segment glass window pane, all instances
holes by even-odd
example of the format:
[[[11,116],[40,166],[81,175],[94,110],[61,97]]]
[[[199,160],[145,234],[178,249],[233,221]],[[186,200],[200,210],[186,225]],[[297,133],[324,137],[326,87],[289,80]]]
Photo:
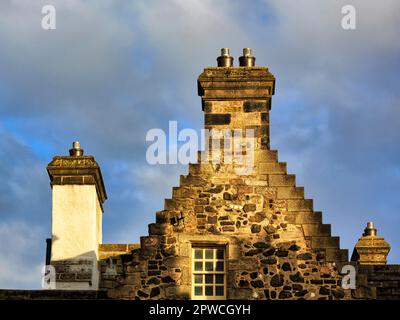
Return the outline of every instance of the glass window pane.
[[[224,282],[224,275],[222,274],[219,274],[215,275],[215,283],[219,284],[223,284]]]
[[[213,294],[213,286],[205,286],[205,295],[208,296],[212,296]]]
[[[224,271],[224,262],[222,261],[217,261],[216,266],[216,271]]]
[[[218,296],[223,296],[224,294],[224,287],[222,286],[216,286],[216,291],[215,295]]]
[[[225,291],[225,249],[220,247],[213,248],[193,248],[193,279],[192,277],[193,284],[193,296],[198,298],[201,297],[207,297],[207,299],[218,297],[224,297]]]
[[[194,290],[194,294],[197,296],[199,296],[203,295],[203,287],[201,286],[195,286]]]
[[[213,259],[214,255],[213,256],[214,250],[212,249],[206,249],[205,252],[205,259]]]
[[[202,271],[203,269],[203,262],[195,262],[194,269],[195,267],[195,271]]]
[[[195,275],[194,278],[196,284],[201,283],[202,285],[203,281],[203,275]]]
[[[208,284],[212,284],[213,282],[213,275],[211,274],[206,274],[205,277],[205,283]]]
[[[201,249],[196,249],[195,252],[194,256],[196,260],[197,259],[203,259],[203,250]]]

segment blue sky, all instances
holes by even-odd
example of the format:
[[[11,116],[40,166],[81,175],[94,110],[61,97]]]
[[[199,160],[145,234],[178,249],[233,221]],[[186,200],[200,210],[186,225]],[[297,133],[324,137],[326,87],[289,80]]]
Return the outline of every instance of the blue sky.
[[[202,129],[203,118],[195,80],[205,67],[215,65],[220,47],[229,47],[236,61],[243,47],[252,47],[258,65],[267,65],[277,79],[271,114],[271,147],[279,150],[279,160],[288,162],[288,172],[297,174],[297,184],[305,187],[306,197],[314,199],[314,209],[323,211],[324,223],[331,223],[333,234],[341,237],[341,247],[352,250],[368,220],[374,221],[379,232],[392,245],[389,263],[400,263],[400,237],[398,233],[400,201],[400,116],[399,101],[400,43],[397,38],[400,27],[400,4],[397,0],[330,1],[255,1],[250,5],[245,1],[113,1],[109,0],[77,1],[3,0],[0,6],[0,288],[40,288],[40,268],[44,261],[46,238],[50,236],[51,192],[45,167],[54,155],[66,155],[72,141],[78,139],[87,154],[94,155],[101,166],[109,198],[104,207],[103,242],[138,242],[140,235],[147,234],[147,224],[154,221],[156,211],[163,209],[163,199],[171,197],[172,187],[178,185],[179,175],[187,172],[187,166],[175,165],[150,166],[145,162],[146,132],[152,128],[168,128],[168,121],[177,120],[180,128]],[[357,30],[346,31],[341,28],[341,6],[353,4],[357,11]],[[57,30],[41,30],[41,7],[52,3],[57,11]]]

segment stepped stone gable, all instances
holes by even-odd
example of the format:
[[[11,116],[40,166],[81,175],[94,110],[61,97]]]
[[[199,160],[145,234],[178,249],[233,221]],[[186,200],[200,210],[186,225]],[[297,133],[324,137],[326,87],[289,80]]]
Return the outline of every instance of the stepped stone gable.
[[[171,198],[165,199],[164,208],[156,213],[154,222],[148,225],[148,235],[141,237],[139,244],[102,244],[103,204],[107,197],[100,168],[93,156],[85,156],[79,141],[74,141],[68,156],[55,156],[47,167],[52,190],[51,239],[46,239],[46,275],[44,282],[47,290],[0,290],[0,299],[190,299],[223,300],[227,299],[282,300],[286,299],[335,300],[368,299],[400,300],[400,265],[387,265],[387,257],[391,247],[377,231],[372,221],[368,222],[348,262],[348,251],[340,248],[339,237],[331,236],[331,225],[323,223],[322,213],[314,210],[312,199],[306,199],[304,187],[296,185],[295,175],[290,172],[286,163],[278,161],[278,151],[270,149],[269,115],[275,88],[275,78],[266,67],[256,67],[250,48],[245,48],[239,60],[240,67],[234,67],[228,48],[223,48],[217,60],[218,67],[207,67],[198,78],[198,90],[204,115],[206,149],[198,154],[198,161],[189,165],[188,174],[181,176],[179,185],[173,188]]]
[[[226,299],[350,299],[350,292],[341,288],[341,276],[339,272],[342,265],[348,262],[348,252],[339,247],[339,238],[331,235],[330,225],[322,223],[322,212],[314,211],[312,199],[305,199],[303,187],[296,185],[295,176],[288,173],[286,163],[278,161],[278,152],[270,149],[269,114],[275,87],[275,78],[266,67],[209,67],[198,77],[198,92],[201,97],[206,129],[254,129],[254,165],[247,175],[238,174],[235,170],[238,164],[215,163],[200,161],[205,154],[200,154],[198,163],[190,164],[188,174],[180,177],[180,185],[173,188],[171,199],[165,199],[164,210],[156,212],[156,222],[149,225],[149,235],[141,238],[140,247],[119,255],[102,255],[100,288],[108,290],[110,298],[135,299],[193,299],[193,258],[192,247],[220,247],[225,249],[226,273]],[[110,272],[110,264],[114,267],[114,272]]]
[[[107,197],[100,168],[93,156],[85,156],[79,141],[74,141],[69,156],[55,156],[47,167],[52,189],[52,238],[46,240],[46,261],[49,290],[0,290],[0,299],[208,299],[262,299],[281,300],[286,299],[337,300],[360,299],[400,299],[400,265],[388,265],[386,260],[391,247],[370,221],[355,246],[349,263],[348,251],[340,248],[339,237],[331,236],[331,225],[323,223],[321,211],[314,211],[313,200],[305,198],[304,187],[296,185],[295,175],[289,172],[286,163],[278,161],[278,151],[270,149],[269,113],[275,89],[275,78],[266,67],[256,67],[250,48],[243,49],[243,56],[239,58],[239,67],[233,67],[233,60],[227,48],[223,48],[217,60],[219,66],[206,68],[198,78],[198,90],[204,115],[206,149],[198,154],[198,161],[189,165],[188,174],[181,176],[179,185],[173,188],[171,198],[165,200],[164,208],[156,213],[154,222],[148,225],[148,235],[141,237],[139,244],[102,244],[103,204]]]

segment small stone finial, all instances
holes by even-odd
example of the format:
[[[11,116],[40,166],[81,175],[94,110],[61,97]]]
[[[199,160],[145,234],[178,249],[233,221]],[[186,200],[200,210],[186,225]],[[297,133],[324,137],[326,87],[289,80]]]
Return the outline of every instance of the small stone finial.
[[[84,152],[84,150],[80,148],[80,142],[78,141],[74,141],[72,145],[72,149],[69,150],[70,156],[83,156]]]
[[[255,59],[257,59],[253,56],[252,55],[252,49],[250,48],[243,48],[243,57],[242,55],[239,59],[239,65],[242,67],[251,67],[255,66]]]
[[[221,57],[220,55],[217,59],[217,66],[220,67],[232,67],[233,65],[233,57],[231,57],[229,52],[229,48],[221,48]]]
[[[382,236],[377,236],[377,229],[374,228],[373,222],[368,222],[363,234],[355,246],[351,259],[351,261],[355,261],[361,265],[385,265],[387,262],[387,256],[390,250],[390,245],[386,242]]]

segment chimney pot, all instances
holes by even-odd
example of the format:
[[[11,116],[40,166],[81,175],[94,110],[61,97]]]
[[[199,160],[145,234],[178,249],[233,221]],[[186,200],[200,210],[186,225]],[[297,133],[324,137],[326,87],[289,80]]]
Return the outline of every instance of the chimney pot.
[[[239,65],[242,67],[251,67],[255,66],[255,59],[257,59],[253,56],[252,55],[252,49],[250,48],[243,48],[243,57],[242,55],[239,59]]]
[[[217,59],[217,66],[220,67],[232,67],[233,65],[233,57],[231,57],[229,52],[229,48],[222,48],[221,51],[221,57],[220,55]]]
[[[221,56],[230,56],[230,53],[229,48],[221,48]]]
[[[249,57],[247,56],[252,56],[252,49],[250,48],[243,48],[243,56]]]
[[[376,236],[377,234],[377,229],[374,228],[373,222],[367,222],[367,226],[364,230],[364,232],[363,236]]]
[[[84,150],[80,148],[80,142],[78,141],[74,141],[72,144],[72,149],[69,150],[70,156],[83,156]]]

